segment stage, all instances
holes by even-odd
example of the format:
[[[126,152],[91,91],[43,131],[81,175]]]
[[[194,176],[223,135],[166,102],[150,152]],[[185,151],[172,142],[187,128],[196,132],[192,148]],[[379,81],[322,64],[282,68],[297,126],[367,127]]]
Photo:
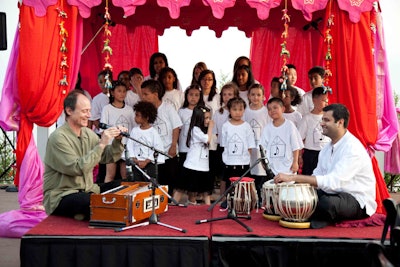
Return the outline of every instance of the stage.
[[[159,222],[175,227],[186,230],[186,233],[160,225],[152,224],[118,232],[111,229],[89,227],[89,222],[54,216],[50,216],[22,237],[20,254],[22,267],[57,266],[55,267],[72,266],[144,266],[148,267],[171,266],[331,266],[371,266],[371,257],[366,250],[366,245],[371,242],[379,242],[383,230],[382,217],[368,224],[375,226],[356,227],[330,226],[323,229],[291,229],[280,226],[278,222],[269,221],[262,216],[263,210],[252,210],[251,220],[243,219],[240,220],[253,230],[249,232],[234,220],[229,219],[197,224],[195,221],[226,216],[228,212],[221,212],[218,205],[211,211],[207,211],[207,206],[190,206],[186,208],[174,206],[169,206],[168,211],[159,215]]]

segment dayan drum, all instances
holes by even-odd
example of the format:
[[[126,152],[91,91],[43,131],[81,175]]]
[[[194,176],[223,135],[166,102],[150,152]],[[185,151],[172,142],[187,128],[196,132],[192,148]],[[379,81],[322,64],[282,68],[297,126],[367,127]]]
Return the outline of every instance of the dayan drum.
[[[237,214],[245,214],[249,215],[251,211],[255,208],[258,202],[258,197],[257,192],[253,178],[243,177],[240,182],[235,185],[233,196],[233,208]],[[232,183],[238,180],[240,177],[231,177],[230,180]],[[228,201],[229,204],[232,201]]]
[[[285,227],[294,228],[309,228],[310,224],[308,220],[315,210],[317,204],[318,198],[315,188],[308,184],[298,183],[300,184],[290,183],[281,183],[277,184],[275,189],[277,193],[276,198],[276,202],[277,212],[283,217],[280,221],[280,225]]]
[[[273,179],[267,181],[263,184],[261,193],[262,201],[262,205],[265,209],[263,215],[263,217],[269,220],[276,221],[280,221],[281,217],[277,212],[276,201],[277,191],[275,190],[276,186]]]

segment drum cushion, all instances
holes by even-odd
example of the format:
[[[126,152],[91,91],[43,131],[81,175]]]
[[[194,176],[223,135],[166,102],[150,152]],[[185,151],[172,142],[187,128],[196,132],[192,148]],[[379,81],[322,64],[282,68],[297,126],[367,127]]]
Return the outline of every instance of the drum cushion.
[[[254,181],[254,179],[249,177],[244,177],[240,180],[243,182],[250,182]],[[231,177],[230,180],[232,182],[234,182],[240,178],[241,177]]]

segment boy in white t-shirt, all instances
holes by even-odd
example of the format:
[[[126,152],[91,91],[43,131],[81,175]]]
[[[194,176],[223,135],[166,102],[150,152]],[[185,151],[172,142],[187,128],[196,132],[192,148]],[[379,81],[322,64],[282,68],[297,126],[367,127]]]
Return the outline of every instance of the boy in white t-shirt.
[[[89,120],[89,124],[88,127],[92,129],[98,134],[100,134],[99,125],[102,111],[104,106],[105,106],[110,103],[109,94],[109,89],[107,81],[111,81],[113,80],[112,73],[110,70],[102,70],[98,75],[98,84],[102,92],[96,95],[93,99],[91,105],[92,105],[91,110],[91,116]]]
[[[298,129],[302,138],[304,142],[304,153],[299,155],[299,165],[302,166],[302,174],[307,175],[312,175],[313,171],[317,167],[319,153],[324,146],[332,140],[323,134],[322,131],[321,122],[323,114],[323,108],[328,105],[328,90],[324,87],[318,87],[313,90],[312,94],[312,98],[314,106],[313,110],[309,113],[305,115],[299,123]]]
[[[312,68],[308,71],[308,76],[312,90],[309,91],[304,94],[302,102],[298,107],[297,111],[298,110],[303,116],[308,113],[313,109],[312,94],[313,89],[319,87],[323,87],[324,80],[325,76],[325,71],[324,67],[316,66]]]
[[[303,147],[303,143],[299,133],[296,127],[292,121],[286,119],[283,115],[285,107],[281,98],[272,98],[267,102],[268,114],[273,120],[265,126],[262,132],[260,143],[266,150],[266,156],[270,164],[271,169],[275,175],[279,173],[296,173],[299,169],[298,158],[300,151]]]
[[[182,122],[178,114],[178,113],[172,105],[166,102],[162,101],[164,91],[159,81],[153,80],[148,80],[143,82],[142,87],[142,100],[152,103],[157,109],[157,118],[153,125],[153,126],[158,132],[164,145],[164,152],[170,156],[170,158],[166,159],[164,164],[160,164],[158,167],[158,180],[161,185],[168,185],[169,196],[173,194],[176,179],[179,175],[178,146],[179,130],[182,125]]]

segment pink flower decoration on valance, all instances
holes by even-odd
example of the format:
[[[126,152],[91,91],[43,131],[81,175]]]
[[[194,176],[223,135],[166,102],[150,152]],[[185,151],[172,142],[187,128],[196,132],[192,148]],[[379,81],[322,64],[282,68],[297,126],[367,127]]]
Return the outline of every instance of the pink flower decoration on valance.
[[[144,5],[146,2],[146,0],[112,0],[112,1],[115,6],[122,7],[124,11],[124,16],[126,17],[130,16],[134,14],[136,10],[136,7],[139,6]]]
[[[83,18],[86,18],[90,17],[91,9],[92,7],[100,5],[102,2],[102,0],[67,0],[67,2],[71,5],[77,6],[80,14]]]
[[[246,0],[247,4],[252,7],[256,9],[257,9],[257,14],[258,18],[263,20],[268,18],[269,16],[269,12],[271,9],[272,8],[279,6],[281,2],[281,0]]]
[[[259,19],[264,20],[268,18],[269,17],[270,9],[274,8],[280,5],[281,0],[246,0],[247,4],[251,7],[256,9],[257,10],[257,14],[259,18]]]
[[[292,4],[295,9],[302,11],[303,15],[304,16],[306,20],[311,21],[312,19],[312,13],[316,11],[321,10],[325,8],[329,0],[292,0]]]
[[[35,14],[35,15],[40,17],[45,16],[47,11],[47,7],[53,5],[57,4],[57,0],[24,0],[23,3],[24,5],[29,6],[34,8]]]
[[[68,5],[77,6],[80,14],[83,18],[87,18],[90,16],[90,12],[92,7],[97,6],[101,4],[102,0],[67,0]],[[36,16],[41,17],[46,15],[48,6],[56,5],[58,2],[58,0],[24,0],[23,3],[24,5],[29,6],[34,8]]]
[[[338,0],[338,4],[340,9],[345,10],[349,13],[349,17],[351,22],[355,23],[359,22],[361,13],[367,11],[371,11],[373,7],[373,3],[377,0]]]
[[[159,6],[168,8],[169,12],[170,15],[172,19],[176,19],[179,17],[180,13],[180,8],[185,6],[189,6],[191,1],[192,0],[157,0],[157,2]]]
[[[214,17],[220,19],[224,16],[224,12],[226,8],[233,7],[235,4],[236,0],[203,0],[203,4],[211,7],[212,11]]]

